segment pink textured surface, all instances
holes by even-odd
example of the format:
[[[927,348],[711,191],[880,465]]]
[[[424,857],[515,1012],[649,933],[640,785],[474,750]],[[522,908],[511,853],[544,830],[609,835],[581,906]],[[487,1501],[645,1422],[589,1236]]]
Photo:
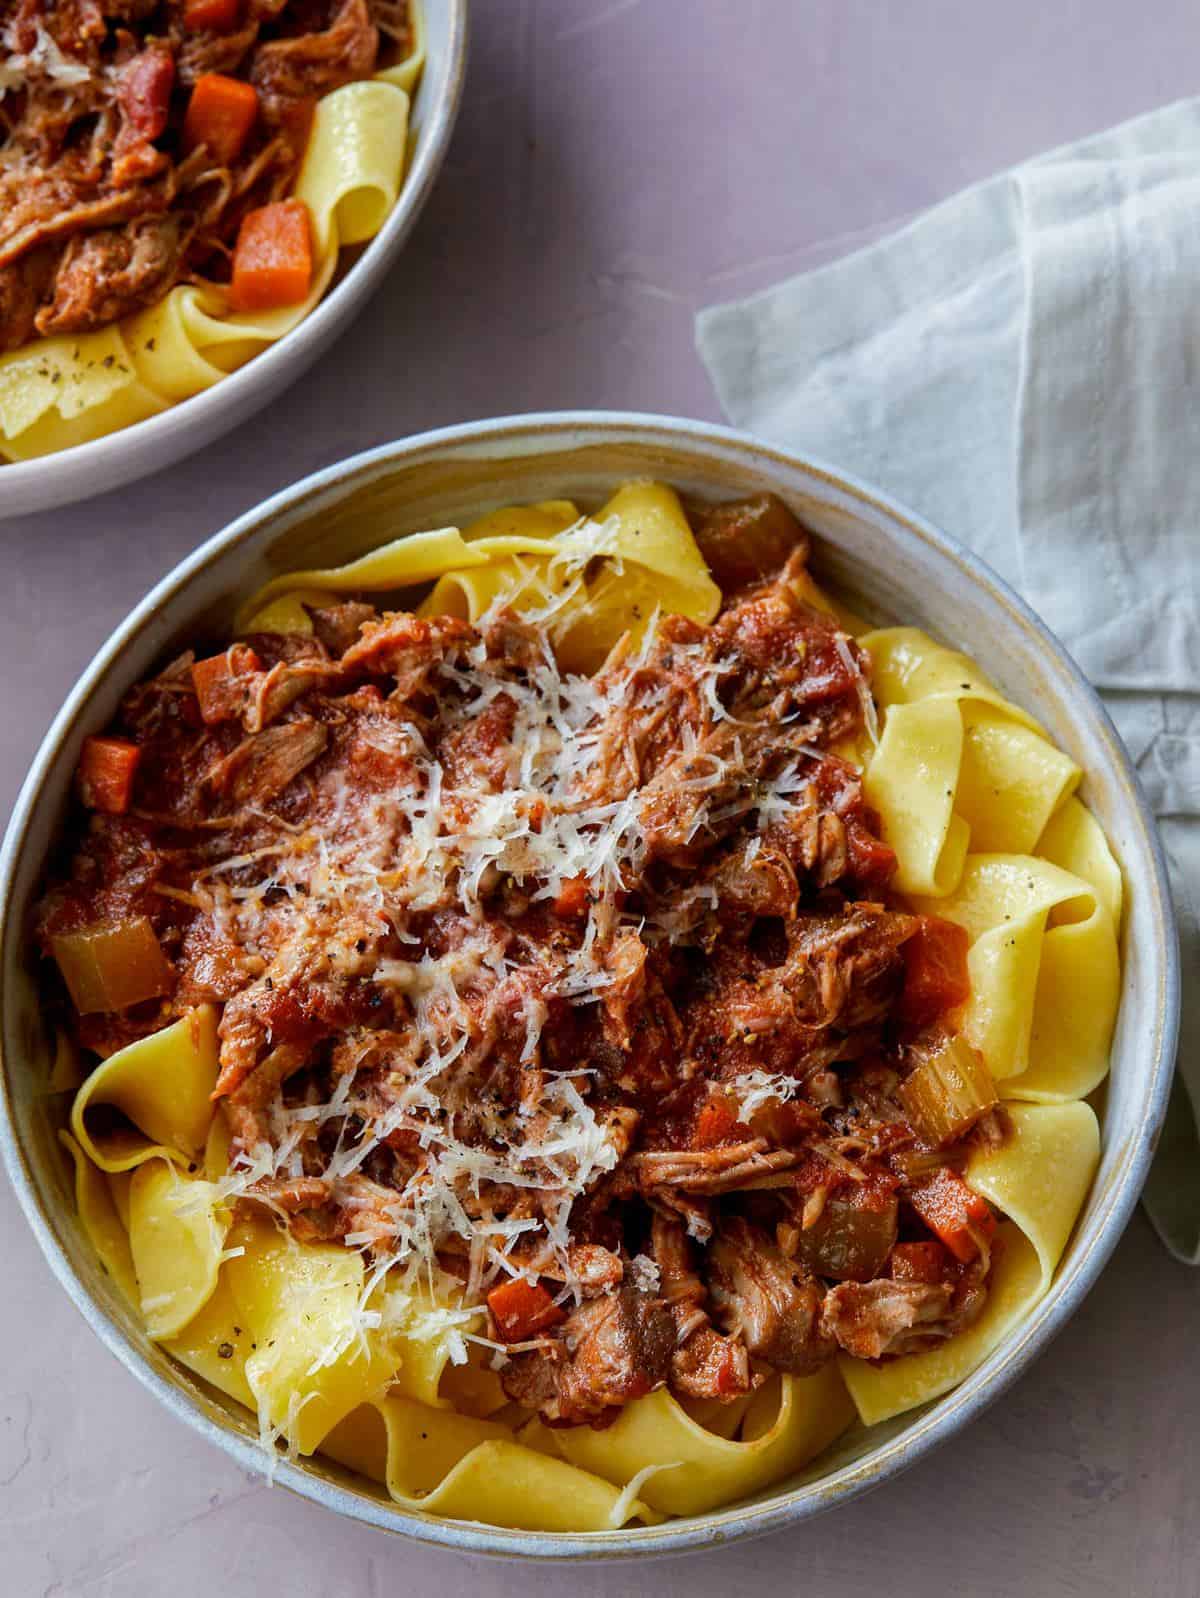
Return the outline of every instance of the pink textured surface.
[[[1194,90],[1195,34],[1190,0],[1159,0],[1151,15],[1116,0],[1019,0],[993,7],[910,0],[478,0],[465,108],[443,181],[389,285],[339,348],[266,414],[178,469],[86,506],[0,527],[6,574],[0,604],[5,715],[0,720],[0,798],[10,804],[32,751],[77,672],[119,618],[174,561],[247,506],[314,467],[399,434],[470,417],[563,406],[627,407],[716,417],[715,401],[692,350],[692,312],[702,305],[750,291],[865,242],[946,194],[1020,158]],[[888,1489],[798,1532],[685,1563],[563,1573],[466,1562],[354,1528],[253,1480],[174,1422],[100,1348],[52,1281],[10,1196],[0,1191],[0,1241],[10,1286],[0,1336],[0,1591],[18,1598],[192,1598],[277,1593],[296,1598],[472,1591],[494,1598],[613,1592],[706,1598],[738,1589],[799,1588],[851,1598],[924,1598],[928,1592],[1183,1598],[1198,1591],[1193,1531],[1200,1518],[1200,1385],[1194,1353],[1200,1277],[1169,1262],[1139,1215],[1090,1301],[1033,1372],[973,1430]]]

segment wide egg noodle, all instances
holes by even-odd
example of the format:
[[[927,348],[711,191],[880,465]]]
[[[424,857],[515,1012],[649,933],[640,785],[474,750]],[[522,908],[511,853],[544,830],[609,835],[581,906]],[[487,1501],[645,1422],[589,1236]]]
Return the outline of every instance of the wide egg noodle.
[[[140,1296],[126,1227],[118,1210],[108,1178],[84,1152],[74,1137],[65,1131],[60,1131],[59,1138],[71,1157],[74,1171],[74,1187],[77,1212],[85,1233],[102,1265],[128,1303],[135,1308],[140,1307]]]
[[[433,580],[434,586],[417,613],[424,617],[453,615],[473,622],[498,601],[521,611],[550,609],[549,625],[559,663],[567,670],[594,671],[625,633],[637,642],[656,611],[678,613],[700,622],[710,622],[721,604],[720,591],[709,575],[677,495],[666,485],[638,481],[627,483],[586,523],[569,501],[551,501],[495,512],[463,530],[448,528],[398,539],[344,567],[300,572],[272,580],[255,594],[237,617],[236,631],[312,632],[307,609],[332,593],[399,591]]]
[[[1071,796],[1047,823],[1036,850],[1041,857],[1089,883],[1108,912],[1114,927],[1120,928],[1124,894],[1120,868],[1098,822],[1078,798]]]
[[[1091,1107],[1079,1102],[1054,1105],[1009,1105],[1013,1132],[1002,1146],[975,1151],[964,1174],[970,1185],[1010,1218],[997,1231],[995,1259],[986,1304],[974,1325],[935,1348],[876,1364],[842,1355],[838,1362],[862,1423],[870,1426],[939,1396],[965,1379],[1026,1317],[1049,1288],[1053,1274],[1095,1174],[1099,1157],[1099,1127]]]
[[[749,1495],[794,1472],[823,1451],[850,1423],[855,1416],[836,1364],[831,1362],[809,1378],[785,1375],[771,1381],[762,1394],[751,1436],[743,1440],[729,1440],[698,1424],[665,1387],[624,1407],[612,1425],[598,1431],[588,1427],[541,1430],[565,1460],[623,1487],[651,1467],[661,1467],[638,1488],[641,1497],[656,1510],[673,1515],[698,1514]],[[749,1407],[742,1435],[756,1407]]]
[[[126,428],[204,390],[291,331],[319,303],[335,273],[341,246],[363,243],[377,234],[395,203],[407,168],[411,100],[424,60],[424,27],[414,6],[414,47],[405,60],[369,79],[342,86],[318,101],[308,147],[293,193],[310,207],[314,250],[313,282],[302,304],[261,313],[232,313],[224,289],[214,284],[179,284],[155,305],[95,332],[36,339],[0,358],[0,460],[23,461],[72,447]]]
[[[469,547],[457,528],[449,527],[412,534],[390,542],[341,567],[297,571],[267,582],[238,613],[233,630],[239,635],[257,632],[312,632],[311,618],[304,612],[301,600],[314,604],[328,603],[331,595],[350,592],[404,590],[433,580],[455,566],[487,565],[488,556]]]
[[[1004,1097],[1056,1103],[1086,1096],[1104,1077],[1119,998],[1120,966],[1117,932],[1107,908],[1089,882],[1035,856],[969,855],[956,892],[947,899],[915,900],[917,909],[941,915],[966,927],[970,942],[967,958],[972,990],[958,1023],[966,1037],[983,1053]]]
[[[252,1351],[250,1330],[241,1321],[239,1307],[225,1276],[222,1272],[213,1292],[199,1312],[172,1338],[163,1340],[161,1345],[174,1359],[226,1395],[254,1412],[257,1401],[246,1376],[246,1361]]]
[[[161,1157],[188,1165],[203,1151],[212,1118],[211,1096],[218,1074],[217,1020],[213,1006],[202,1006],[162,1030],[126,1046],[95,1067],[75,1096],[70,1119],[71,1130],[84,1153],[103,1172],[121,1172]],[[91,1125],[89,1113],[106,1108],[121,1112],[130,1125]]]
[[[552,589],[544,581],[550,541],[580,521],[579,509],[570,501],[546,501],[490,512],[464,528],[461,536],[471,547],[476,564],[442,573],[419,609],[423,616],[451,615],[474,621],[503,595],[514,608],[545,605],[552,597]]]
[[[992,706],[967,703],[962,706],[964,741],[954,809],[969,827],[971,851],[977,853],[1032,853],[1052,816],[1075,790],[1082,776],[1079,766],[1049,741]]]
[[[381,1294],[383,1324],[390,1344],[398,1350],[399,1362],[392,1379],[390,1391],[431,1407],[448,1407],[451,1401],[442,1390],[448,1376],[455,1368],[451,1361],[462,1348],[463,1331],[479,1328],[484,1318],[481,1312],[466,1318],[461,1310],[462,1284],[456,1281],[439,1283],[443,1294],[436,1302],[423,1282],[386,1285]]]
[[[1082,776],[1078,766],[1046,739],[1036,721],[1003,697],[967,657],[938,644],[917,628],[894,628],[868,633],[861,640],[872,656],[872,687],[883,716],[883,737],[865,767],[864,786],[868,799],[881,816],[885,835],[898,855],[894,886],[901,892],[937,897],[953,893],[968,852],[1031,853],[1054,814],[1073,792]]]
[[[128,1235],[143,1317],[149,1335],[156,1340],[174,1337],[201,1311],[216,1289],[230,1217],[214,1184],[179,1172],[170,1160],[156,1158],[138,1165],[129,1184]]]
[[[389,1397],[351,1413],[326,1439],[321,1451],[362,1475],[386,1485],[392,1499],[408,1510],[530,1531],[571,1532],[617,1529],[635,1517],[652,1524],[661,1518],[642,1501],[589,1472],[514,1439],[509,1429],[500,1423],[427,1407],[404,1397]]]
[[[1004,697],[968,656],[937,643],[917,627],[897,627],[866,632],[859,640],[873,658],[872,685],[881,707],[933,698],[946,698],[993,706],[1037,734],[1043,730],[1033,717]]]
[[[703,561],[678,496],[666,485],[645,481],[626,482],[585,524],[566,524],[549,540],[540,529],[513,528],[516,535],[471,538],[472,551],[486,553],[492,565],[465,573],[453,571],[441,579],[421,606],[420,615],[456,614],[473,621],[499,600],[519,611],[551,607],[547,622],[560,666],[569,671],[594,672],[625,633],[636,644],[657,611],[679,614],[701,623],[713,620],[722,598]],[[598,553],[595,562],[588,558],[591,547]]]
[[[947,894],[959,881],[970,838],[969,826],[954,810],[964,740],[961,712],[953,700],[934,699],[910,704],[899,704],[888,711],[879,745],[864,773],[864,794],[883,820],[884,834],[898,857],[894,885],[897,891],[914,894]]]
[[[292,1453],[311,1455],[331,1429],[356,1407],[381,1394],[395,1373],[399,1357],[382,1341],[371,1337],[360,1313],[364,1284],[364,1266],[359,1254],[336,1245],[298,1243],[269,1222],[241,1222],[230,1239],[241,1252],[227,1259],[224,1270],[239,1311],[240,1323],[250,1329],[254,1346],[244,1370],[265,1433],[284,1435]]]

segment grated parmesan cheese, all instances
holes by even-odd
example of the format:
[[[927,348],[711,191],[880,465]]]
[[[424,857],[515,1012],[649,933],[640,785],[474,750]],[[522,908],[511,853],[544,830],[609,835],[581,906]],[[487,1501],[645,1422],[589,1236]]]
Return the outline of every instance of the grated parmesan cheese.
[[[873,697],[858,662],[850,649],[846,634],[839,633],[834,637],[835,648],[840,658],[854,678],[856,692],[860,702],[865,727],[872,744],[878,747],[879,737],[879,729],[877,713]]]
[[[76,87],[91,80],[91,71],[87,66],[65,54],[39,19],[35,22],[36,40],[32,49],[23,53],[18,50],[16,22],[10,23],[3,33],[3,41],[8,54],[6,59],[0,59],[0,100],[10,90],[23,89],[32,78],[45,77],[61,88]]]
[[[737,1119],[741,1122],[749,1123],[757,1112],[769,1106],[788,1101],[800,1091],[801,1081],[791,1076],[758,1069],[735,1076],[728,1085],[739,1103]]]

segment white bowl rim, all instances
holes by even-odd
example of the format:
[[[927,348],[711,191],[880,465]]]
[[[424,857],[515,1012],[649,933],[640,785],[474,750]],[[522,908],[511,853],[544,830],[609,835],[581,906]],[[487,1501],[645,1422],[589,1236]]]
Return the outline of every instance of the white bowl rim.
[[[30,493],[65,467],[79,476],[91,470],[113,490],[131,484],[188,457],[187,447],[146,469],[115,476],[122,456],[152,451],[157,441],[175,438],[182,430],[200,431],[224,409],[247,416],[270,399],[275,382],[285,385],[284,368],[294,364],[301,376],[306,354],[342,321],[349,321],[379,286],[424,207],[446,156],[462,99],[469,31],[469,0],[444,0],[448,10],[447,91],[432,107],[425,138],[420,140],[396,201],[379,232],[365,246],[360,256],[296,327],[240,367],[196,395],[168,405],[162,412],[99,438],[23,462],[0,462],[0,490]],[[86,500],[92,496],[85,492],[66,498],[48,499],[45,509]],[[204,440],[213,443],[223,435],[219,429]],[[0,501],[0,524],[7,515]]]
[[[557,447],[652,442],[737,455],[767,471],[774,465],[821,480],[887,518],[895,535],[948,561],[1016,616],[1078,690],[1101,739],[1152,862],[1152,880],[1145,884],[1160,945],[1151,960],[1159,1019],[1141,1115],[1095,1218],[1088,1246],[1061,1262],[1052,1287],[1026,1320],[964,1382],[930,1406],[880,1448],[828,1475],[768,1498],[654,1526],[592,1533],[534,1533],[421,1515],[351,1491],[281,1459],[275,1482],[336,1512],[386,1531],[470,1553],[520,1559],[611,1561],[680,1553],[768,1534],[850,1501],[897,1475],[974,1419],[1024,1372],[1078,1308],[1121,1236],[1139,1197],[1161,1129],[1173,1072],[1180,1000],[1178,945],[1164,856],[1152,813],[1129,758],[1103,705],[1067,652],[1032,609],[985,563],[950,536],[853,475],[814,458],[781,450],[745,432],[709,423],[633,412],[573,411],[516,415],[443,427],[372,448],[321,469],[252,508],[176,565],[135,608],[96,654],[51,724],[19,794],[0,852],[0,945],[15,933],[8,924],[15,874],[29,824],[55,751],[125,648],[197,571],[300,502],[372,466],[396,465],[456,450],[541,454]],[[154,1368],[90,1296],[43,1214],[31,1172],[17,1140],[4,1070],[0,1069],[0,1145],[11,1182],[51,1269],[102,1343],[176,1416],[221,1448],[250,1473],[262,1473],[262,1453],[255,1443],[215,1423]]]

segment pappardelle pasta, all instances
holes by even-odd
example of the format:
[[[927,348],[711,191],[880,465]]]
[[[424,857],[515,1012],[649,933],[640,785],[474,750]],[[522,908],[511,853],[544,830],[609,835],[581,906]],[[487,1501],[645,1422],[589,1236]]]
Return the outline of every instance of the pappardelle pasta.
[[[1045,1294],[1096,1170],[1100,1135],[1086,1097],[1103,1077],[1118,1000],[1121,876],[1099,826],[1075,794],[1081,771],[966,658],[907,626],[865,632],[808,575],[809,537],[778,499],[689,507],[667,485],[632,481],[590,515],[565,500],[493,511],[471,525],[402,537],[347,566],[279,576],[247,604],[220,652],[187,652],[129,694],[111,733],[85,741],[78,784],[84,819],[41,904],[37,936],[63,981],[72,1040],[100,1057],[76,1091],[67,1131],[80,1217],[109,1276],[172,1358],[257,1416],[267,1458],[319,1454],[372,1479],[408,1509],[530,1530],[596,1530],[702,1512],[764,1490],[808,1466],[853,1423],[873,1424],[943,1394],[972,1371]]]
[[[22,0],[0,35],[0,461],[26,461],[113,433],[204,391],[291,331],[318,303],[334,278],[342,247],[368,242],[382,227],[402,187],[408,152],[410,102],[425,62],[420,13],[414,0],[123,0],[102,7]]]

